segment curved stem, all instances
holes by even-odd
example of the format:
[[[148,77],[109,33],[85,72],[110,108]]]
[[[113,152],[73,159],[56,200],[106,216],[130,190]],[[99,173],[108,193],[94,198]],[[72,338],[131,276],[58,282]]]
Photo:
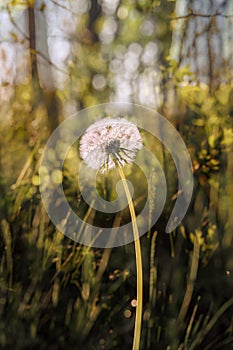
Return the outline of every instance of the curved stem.
[[[128,203],[132,221],[132,225],[133,229],[134,239],[136,258],[136,263],[137,285],[137,300],[136,313],[134,333],[133,346],[133,350],[138,350],[140,346],[141,327],[142,319],[143,294],[143,281],[142,260],[141,249],[139,235],[134,206],[125,176],[122,167],[118,162],[117,166],[123,185],[126,195]]]

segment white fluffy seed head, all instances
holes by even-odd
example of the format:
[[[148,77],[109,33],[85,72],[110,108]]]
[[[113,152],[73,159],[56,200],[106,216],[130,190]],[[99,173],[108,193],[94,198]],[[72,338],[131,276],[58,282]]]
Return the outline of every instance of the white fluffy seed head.
[[[117,163],[121,164],[123,166],[127,163],[131,163],[134,159],[138,150],[142,148],[142,140],[138,128],[132,123],[123,118],[105,118],[97,121],[88,128],[80,140],[80,153],[81,157],[90,168],[97,169],[103,173],[115,167]]]

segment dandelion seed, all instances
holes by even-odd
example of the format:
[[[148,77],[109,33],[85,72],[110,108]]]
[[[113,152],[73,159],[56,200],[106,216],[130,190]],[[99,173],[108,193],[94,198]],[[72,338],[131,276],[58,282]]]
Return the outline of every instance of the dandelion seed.
[[[122,166],[133,161],[138,150],[142,148],[142,140],[138,128],[132,123],[123,118],[106,118],[99,120],[90,126],[80,140],[80,155],[87,165],[94,169],[98,169],[103,173],[115,167],[116,163],[118,163]]]

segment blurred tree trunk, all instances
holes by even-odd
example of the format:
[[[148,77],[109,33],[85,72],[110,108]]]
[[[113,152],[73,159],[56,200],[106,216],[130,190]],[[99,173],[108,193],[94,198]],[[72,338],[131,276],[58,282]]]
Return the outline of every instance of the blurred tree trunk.
[[[34,109],[40,102],[44,103],[47,113],[48,119],[48,123],[49,131],[52,132],[58,126],[59,122],[58,102],[56,95],[56,91],[53,80],[53,77],[50,60],[49,59],[47,39],[47,28],[46,21],[43,21],[43,26],[40,26],[40,40],[44,41],[39,45],[46,49],[41,53],[39,52],[37,42],[37,25],[41,18],[36,18],[36,0],[33,4],[29,4],[27,9],[28,13],[29,44],[30,53],[31,69],[31,75],[33,87],[32,106]],[[48,57],[48,61],[46,67],[46,74],[49,84],[48,88],[42,86],[41,83],[40,74],[38,68],[38,53],[44,57]]]
[[[226,63],[222,54],[218,54],[224,52],[224,39],[227,23],[230,19],[223,16],[227,13],[231,0],[221,0],[217,1],[207,0],[188,0],[185,4],[181,0],[177,0],[176,5],[176,15],[177,19],[174,23],[172,50],[175,54],[171,57],[176,59],[181,67],[189,65],[192,71],[196,74],[198,82],[204,82],[208,85],[212,94],[219,86],[221,80],[219,75]]]
[[[88,29],[91,32],[91,36],[92,42],[98,42],[99,40],[97,33],[96,35],[95,27],[95,23],[101,14],[102,9],[98,1],[96,0],[92,0],[89,12]]]
[[[39,80],[37,68],[37,64],[36,47],[36,37],[35,18],[35,14],[34,7],[29,5],[28,10],[28,18],[29,38],[29,47],[30,51],[31,69],[32,79],[36,81],[38,84]]]

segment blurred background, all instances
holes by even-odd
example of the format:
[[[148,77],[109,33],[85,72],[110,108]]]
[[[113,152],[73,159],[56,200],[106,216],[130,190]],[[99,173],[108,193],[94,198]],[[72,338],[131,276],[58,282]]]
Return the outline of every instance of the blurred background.
[[[165,171],[168,188],[167,202],[161,218],[141,240],[143,255],[144,281],[144,301],[141,349],[183,350],[233,349],[233,260],[232,247],[233,217],[232,213],[233,201],[233,2],[229,0],[36,0],[0,0],[0,349],[63,349],[70,347],[77,349],[130,349],[132,345],[135,311],[136,286],[134,244],[103,250],[78,245],[59,232],[50,221],[40,200],[38,171],[44,147],[50,135],[62,120],[84,108],[109,101],[133,102],[153,109],[161,113],[177,128],[188,148],[193,164],[195,183],[193,198],[185,219],[173,233],[165,236],[164,231],[170,213],[177,197],[177,177],[172,160],[166,150],[150,135],[145,136],[148,147],[156,151]],[[63,185],[68,201],[80,210],[89,222],[102,222],[103,218],[85,205],[76,185],[76,169],[67,161],[63,175]],[[100,186],[100,193],[111,191],[106,180]],[[112,225],[122,222],[121,213],[112,218]],[[137,183],[140,179],[129,169],[127,175]]]

